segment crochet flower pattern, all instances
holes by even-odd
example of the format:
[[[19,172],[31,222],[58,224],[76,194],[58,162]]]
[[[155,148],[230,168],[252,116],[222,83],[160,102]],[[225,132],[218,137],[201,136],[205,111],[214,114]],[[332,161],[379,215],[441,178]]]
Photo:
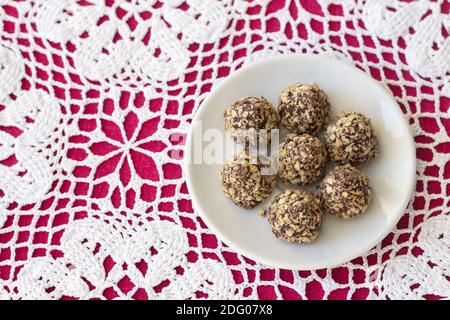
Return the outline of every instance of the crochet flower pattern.
[[[135,85],[145,79],[151,82],[166,82],[179,77],[190,62],[189,53],[189,45],[193,43],[205,43],[212,42],[218,38],[228,22],[227,12],[222,4],[214,2],[210,3],[200,0],[142,1],[138,0],[116,1],[106,1],[106,6],[99,0],[80,3],[68,0],[41,0],[34,9],[37,29],[50,40],[60,42],[73,41],[77,49],[74,58],[76,67],[87,78],[92,81],[103,80],[114,83]],[[182,31],[184,36],[180,37]]]

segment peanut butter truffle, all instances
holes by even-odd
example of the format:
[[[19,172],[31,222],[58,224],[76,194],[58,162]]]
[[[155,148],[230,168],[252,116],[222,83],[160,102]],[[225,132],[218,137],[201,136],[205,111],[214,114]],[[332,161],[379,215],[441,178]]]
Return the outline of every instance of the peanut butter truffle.
[[[361,113],[353,112],[347,112],[339,115],[327,128],[324,139],[325,143],[330,159],[341,164],[350,164],[357,167],[369,161],[378,155],[378,140],[373,127],[369,119]]]
[[[267,210],[260,213],[264,216],[267,216],[269,222],[272,227],[272,233],[278,238],[290,242],[304,243],[304,244],[313,242],[318,236],[323,216],[318,199],[311,193],[305,190],[299,190],[289,189],[276,196]]]
[[[328,173],[322,182],[318,191],[318,195],[324,210],[329,213],[338,216],[339,218],[346,219],[357,217],[366,211],[370,203],[371,197],[371,190],[369,184],[369,180],[367,176],[356,168],[348,164],[346,165],[338,166]]]
[[[295,135],[289,135],[280,147],[279,156],[279,167],[278,174],[281,179],[285,182],[293,184],[304,185],[317,181],[323,176],[327,158],[326,150],[320,140],[308,134],[304,134],[299,136]]]
[[[313,134],[317,133],[324,127],[328,120],[330,112],[330,105],[326,94],[322,91],[318,85],[314,84],[292,84],[283,90],[279,98],[278,112],[280,120],[283,126],[292,131],[298,134],[306,133]]]
[[[224,112],[225,122],[225,129],[235,141],[237,143],[256,146],[258,142],[263,143],[271,140],[272,129],[278,129],[278,117],[276,111],[270,102],[263,97],[245,97],[235,102]],[[266,133],[261,132],[263,129],[267,130]]]
[[[276,175],[265,175],[262,171],[265,165],[258,159],[256,155],[251,155],[246,151],[242,151],[226,161],[221,170],[220,175],[224,193],[228,197],[237,205],[246,208],[252,208],[260,203],[270,195],[276,183]]]

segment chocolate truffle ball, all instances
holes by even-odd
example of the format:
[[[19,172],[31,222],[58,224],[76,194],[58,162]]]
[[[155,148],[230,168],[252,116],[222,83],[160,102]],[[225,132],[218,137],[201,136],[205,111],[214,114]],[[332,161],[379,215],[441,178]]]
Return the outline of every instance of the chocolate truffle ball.
[[[371,190],[369,184],[369,180],[367,176],[356,168],[348,164],[344,165],[338,166],[328,173],[320,185],[318,192],[318,196],[321,201],[322,206],[325,211],[338,217],[344,219],[354,218],[366,211],[370,203],[371,197]]]
[[[272,129],[278,129],[278,117],[276,111],[270,102],[263,97],[245,97],[235,102],[224,112],[225,122],[225,129],[230,135],[236,143],[255,146],[259,143],[265,143],[271,140]],[[264,129],[267,130],[265,134],[260,131]]]
[[[278,174],[281,179],[285,182],[293,184],[303,185],[314,182],[321,178],[323,176],[327,158],[326,150],[319,139],[307,134],[299,135],[289,135],[285,140],[280,147],[279,156],[279,167]]]
[[[242,151],[225,162],[220,172],[220,176],[224,193],[228,197],[237,205],[246,208],[252,208],[260,203],[270,195],[276,183],[276,175],[265,175],[261,173],[262,169],[265,165],[258,159],[256,155],[251,155],[246,151]]]
[[[305,190],[299,190],[289,189],[276,196],[267,210],[260,213],[264,216],[267,216],[269,222],[272,227],[272,232],[277,238],[291,242],[306,243],[312,243],[318,236],[323,216],[320,206],[319,200],[311,193]]]
[[[282,125],[288,129],[298,134],[307,133],[314,134],[321,130],[324,127],[328,120],[330,112],[330,105],[328,101],[327,96],[316,84],[291,84],[281,92],[279,99],[278,112]]]
[[[374,158],[378,155],[378,140],[373,127],[369,119],[361,113],[353,112],[347,112],[339,115],[327,128],[324,139],[325,143],[330,159],[341,164],[351,164],[357,167],[365,163]]]

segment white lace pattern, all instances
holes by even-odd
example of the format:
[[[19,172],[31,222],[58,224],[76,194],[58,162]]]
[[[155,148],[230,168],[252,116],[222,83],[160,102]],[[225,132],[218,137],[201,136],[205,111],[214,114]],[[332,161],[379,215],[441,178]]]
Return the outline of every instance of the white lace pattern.
[[[450,182],[450,3],[446,0],[427,1],[375,0],[273,0],[169,0],[165,1],[117,0],[31,0],[19,2],[0,1],[1,29],[0,34],[0,227],[0,299],[75,299],[256,298],[426,299],[450,297],[449,273],[450,253],[449,232]],[[360,68],[385,85],[395,96],[415,134],[418,161],[416,190],[410,205],[394,231],[367,254],[337,268],[305,272],[271,269],[239,255],[216,239],[192,207],[182,172],[183,141],[195,112],[215,84],[244,65],[269,56],[291,52],[323,54],[342,59]]]

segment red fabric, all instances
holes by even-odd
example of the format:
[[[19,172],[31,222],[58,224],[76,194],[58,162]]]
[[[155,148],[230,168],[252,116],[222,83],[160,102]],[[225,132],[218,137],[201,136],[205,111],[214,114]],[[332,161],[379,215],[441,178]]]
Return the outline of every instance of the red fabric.
[[[94,90],[88,91],[88,97],[96,99],[96,102],[85,105],[76,86],[71,91],[56,86],[49,88],[46,83],[51,78],[58,83],[67,81],[61,73],[49,74],[39,69],[33,71],[38,82],[34,86],[46,90],[59,99],[64,99],[69,96],[81,103],[72,105],[64,112],[70,114],[90,113],[100,117],[104,114],[110,114],[115,108],[130,109],[122,123],[114,123],[108,120],[101,120],[101,129],[107,137],[115,141],[115,145],[105,141],[91,141],[89,133],[96,128],[96,123],[87,117],[80,116],[78,122],[79,134],[69,138],[74,142],[78,142],[80,147],[68,149],[66,157],[80,162],[85,159],[87,147],[95,154],[105,156],[105,161],[95,170],[95,179],[120,172],[116,186],[102,183],[94,185],[89,195],[89,184],[78,182],[74,187],[74,196],[88,196],[94,199],[103,199],[109,188],[128,187],[130,182],[130,167],[134,167],[143,180],[143,200],[151,204],[160,193],[163,200],[167,196],[167,202],[161,201],[156,209],[162,215],[175,209],[192,214],[192,218],[183,218],[184,226],[187,230],[196,224],[191,219],[198,219],[194,214],[191,202],[187,200],[181,200],[177,203],[171,202],[169,197],[175,193],[175,185],[171,183],[171,179],[180,179],[183,170],[177,161],[167,161],[163,167],[163,177],[158,173],[152,158],[145,154],[145,150],[167,153],[171,159],[178,160],[183,155],[173,149],[174,145],[182,144],[184,133],[180,131],[180,139],[171,146],[165,144],[156,138],[130,149],[128,158],[119,165],[122,151],[118,152],[118,146],[126,144],[138,126],[139,120],[132,108],[149,108],[153,111],[161,109],[162,101],[154,100],[145,105],[142,93],[132,93],[123,88],[119,102],[108,99],[99,100],[100,92]],[[431,112],[441,111],[443,116],[440,120],[429,117],[420,117],[419,124],[424,133],[416,136],[416,141],[427,143],[427,147],[417,148],[417,159],[429,164],[425,171],[426,175],[435,179],[424,185],[421,175],[417,180],[416,190],[425,190],[430,194],[440,194],[444,189],[446,196],[450,196],[450,158],[441,175],[433,162],[433,148],[437,153],[449,155],[450,151],[450,143],[435,145],[427,133],[436,133],[444,128],[450,137],[450,119],[448,115],[450,100],[444,96],[434,101],[422,101],[420,105],[401,107],[410,110],[425,109]],[[14,250],[16,261],[25,260],[30,256],[42,256],[50,254],[56,257],[61,254],[57,249],[49,253],[44,250],[28,251],[27,247],[18,245],[30,237],[30,232],[23,230],[11,244],[12,234],[0,230],[0,243],[10,243],[9,247],[0,251],[0,262],[8,260]],[[138,134],[137,141],[155,135],[158,125],[163,128],[178,128],[179,124],[176,120],[167,120],[161,124],[157,116],[142,123],[142,128]],[[364,271],[357,270],[352,273],[345,267],[337,267],[330,271],[333,278],[337,283],[345,285],[351,280],[355,282],[364,280]],[[319,17],[324,15],[323,10],[333,15],[342,15],[343,11],[341,5],[334,5],[324,8],[314,0],[309,1],[301,0],[303,9]],[[181,97],[179,92],[174,91],[165,113],[172,114],[181,108],[184,114],[191,114],[194,107],[189,99]],[[47,198],[37,207],[33,204],[20,208],[24,210],[30,210],[29,216],[23,216],[18,222],[20,226],[27,227],[31,222],[34,209],[45,210],[56,201],[61,208],[67,199]],[[366,288],[358,289],[350,295],[348,288],[333,290],[329,299],[365,299],[370,291]],[[3,21],[3,29],[12,36],[20,26],[7,18],[17,16],[13,3],[2,7],[6,15]],[[262,26],[260,21],[255,21],[252,25],[255,32],[252,39],[257,40],[257,34],[263,32],[277,32],[280,28],[280,22],[275,17]],[[127,208],[133,210],[136,194],[132,188],[127,188],[126,199],[121,199],[120,192],[114,192],[110,200],[114,206],[118,207],[120,203],[125,203]],[[201,239],[189,239],[192,247],[216,248],[219,240],[214,236],[205,234]],[[306,297],[310,299],[323,299],[323,290],[318,280],[306,284]],[[57,246],[63,231],[55,233],[50,240],[46,233],[33,234],[33,243],[51,243]],[[281,270],[280,275],[286,282],[291,282],[295,272],[306,276],[312,272],[324,277],[327,270],[306,271],[300,272],[288,270]],[[272,299],[276,297],[273,285],[262,285],[257,288],[257,296],[262,299]],[[44,65],[51,63],[65,67],[60,56],[50,57],[36,53],[34,60]],[[0,279],[6,280],[15,278],[20,269],[11,270],[11,266],[0,264]],[[295,291],[280,285],[278,289],[284,299],[298,299],[302,297]],[[81,165],[66,174],[78,177],[86,177],[92,169]],[[205,77],[204,85],[200,88],[202,93],[209,92],[212,88],[207,75],[185,74],[185,79],[201,76]],[[240,262],[232,251],[227,250],[222,256],[229,266]],[[261,280],[274,280],[274,269],[263,269],[258,276]],[[275,0],[270,2],[268,12],[275,12],[284,5],[284,0]],[[414,211],[423,209],[424,201],[423,197],[417,197],[412,199]],[[230,52],[230,57],[235,60],[252,54],[245,50]],[[122,278],[118,286],[124,292],[128,292],[134,284]],[[358,48],[359,42],[354,36],[349,36],[344,38],[348,46]],[[64,225],[67,221],[67,215],[61,214],[54,219],[53,225]],[[144,181],[165,181],[161,190],[157,190]],[[312,22],[313,29],[321,33],[323,26],[322,22],[318,19]],[[388,79],[397,79],[397,71],[385,70],[384,76]],[[229,76],[230,69],[221,68],[219,72],[219,79]],[[114,289],[104,291],[105,298],[114,298],[117,294]],[[144,290],[138,290],[134,298],[143,300],[147,297]],[[398,224],[397,228],[402,229],[409,216],[407,212]],[[12,158],[2,161],[1,165],[12,166],[17,161]],[[4,229],[14,223],[14,214],[9,214]],[[380,70],[372,69],[371,76],[380,80]],[[22,90],[28,90],[31,85],[25,78],[22,82]],[[81,219],[87,215],[84,208],[77,213],[76,219]],[[10,128],[0,128],[15,135],[20,135],[20,131]],[[399,98],[401,91],[396,87],[391,87],[392,93]],[[258,11],[258,5],[249,8],[247,14]],[[291,7],[290,13],[297,16],[299,8]],[[342,44],[341,39],[330,39],[338,47]],[[75,84],[80,83],[75,73],[70,80]],[[390,234],[382,242],[387,246],[391,240]],[[113,261],[105,263],[105,269],[112,268]],[[255,279],[254,271],[249,270],[248,278]],[[233,274],[237,283],[243,277],[239,274]],[[11,202],[9,210],[17,209],[17,204]],[[436,199],[435,206],[449,199]],[[356,61],[359,53],[350,52]],[[63,185],[62,192],[69,189],[70,185]],[[302,24],[296,26],[302,36]],[[356,258],[353,263],[360,264],[362,259]],[[368,256],[368,261],[376,261],[375,257]],[[433,91],[433,88],[423,87],[424,91]],[[69,51],[73,49],[69,42],[66,47]],[[42,224],[46,223],[45,216],[41,216]],[[182,192],[187,193],[186,187],[183,183]],[[189,258],[194,261],[196,257],[194,253]],[[370,44],[374,39],[364,39]],[[121,128],[126,132],[125,137],[121,133]],[[80,200],[80,206],[84,205],[84,200]],[[285,33],[289,36],[290,32],[286,29]],[[412,236],[405,232],[405,237]],[[65,45],[53,44],[57,47]],[[249,295],[252,289],[246,291]],[[195,43],[191,49],[195,50]]]

